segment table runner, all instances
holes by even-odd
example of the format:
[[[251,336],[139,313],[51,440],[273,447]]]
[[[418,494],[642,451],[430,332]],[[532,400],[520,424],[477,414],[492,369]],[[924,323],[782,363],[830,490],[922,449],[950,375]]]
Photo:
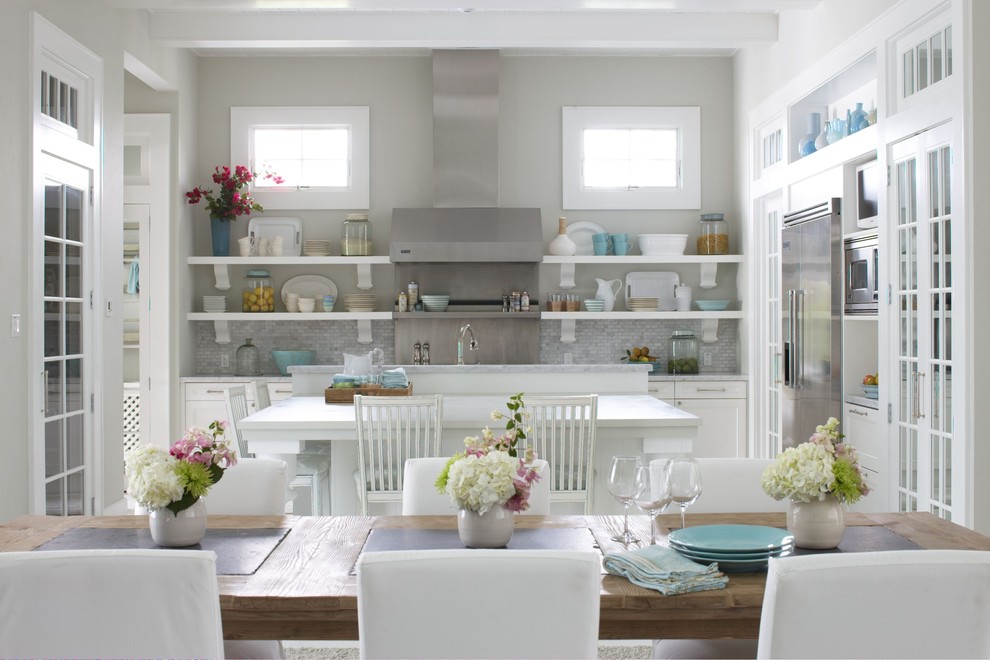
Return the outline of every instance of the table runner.
[[[793,555],[803,555],[827,553],[868,552],[877,551],[900,550],[916,550],[922,548],[910,540],[885,527],[873,526],[847,526],[840,544],[835,549],[821,550],[813,550],[801,548],[795,548]]]
[[[289,529],[252,528],[248,529],[209,529],[201,543],[182,549],[211,550],[217,554],[217,574],[222,575],[252,575],[288,534]],[[100,528],[78,527],[66,531],[35,549],[42,550],[115,549],[159,549],[165,551],[170,549],[160,547],[153,540],[148,528]]]
[[[372,529],[361,552],[370,552],[394,550],[464,549],[464,545],[461,541],[456,529]],[[598,548],[593,536],[588,528],[553,528],[529,529],[515,529],[506,549],[538,549],[589,550]]]

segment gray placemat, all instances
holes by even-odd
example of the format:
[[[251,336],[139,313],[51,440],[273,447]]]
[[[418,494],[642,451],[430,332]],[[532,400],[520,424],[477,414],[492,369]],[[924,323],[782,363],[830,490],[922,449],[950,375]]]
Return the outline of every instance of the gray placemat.
[[[363,552],[397,550],[465,549],[456,529],[372,529],[364,546]],[[555,528],[533,529],[515,529],[506,549],[555,549],[572,550],[597,549],[597,543],[588,528]]]
[[[217,554],[217,574],[222,575],[249,575],[254,573],[288,533],[289,529],[209,529],[201,543],[182,549],[211,550]],[[79,527],[68,530],[35,549],[38,550],[117,549],[151,549],[170,550],[156,545],[148,528],[123,529],[119,528],[99,528]]]
[[[847,526],[842,540],[836,548],[827,550],[813,550],[801,548],[795,548],[793,555],[802,555],[826,553],[886,551],[891,550],[914,550],[923,548],[910,540],[885,527],[879,526]]]

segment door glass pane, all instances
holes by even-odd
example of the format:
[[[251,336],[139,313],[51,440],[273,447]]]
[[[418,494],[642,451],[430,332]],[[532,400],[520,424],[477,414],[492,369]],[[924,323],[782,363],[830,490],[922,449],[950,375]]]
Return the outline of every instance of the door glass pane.
[[[939,82],[943,76],[943,60],[942,37],[942,32],[934,34],[930,41],[930,47],[932,67],[932,84]]]
[[[45,191],[44,231],[46,237],[59,238],[63,238],[62,221],[62,212],[63,188],[59,183],[50,182],[46,184]]]
[[[952,27],[950,26],[945,29],[945,75],[948,76],[952,75],[953,62],[952,37]]]
[[[84,458],[83,441],[83,415],[76,414],[66,419],[67,436],[66,447],[66,470],[73,470],[82,466]]]
[[[66,245],[65,250],[66,254],[65,263],[65,296],[69,298],[82,298],[82,290],[81,271],[80,267],[81,261],[81,247],[74,245]]]
[[[67,476],[67,506],[66,515],[84,515],[84,495],[83,472],[75,472]]]
[[[63,303],[52,301],[47,301],[43,304],[44,314],[44,355],[46,358],[61,355],[62,347],[61,339],[62,337],[62,313]]]
[[[951,214],[951,187],[950,183],[951,167],[951,152],[948,146],[941,149],[941,165],[942,179],[940,188],[942,192],[943,206],[943,214],[947,215]]]
[[[940,201],[941,195],[941,191],[939,171],[939,155],[937,151],[933,151],[928,154],[928,164],[929,200],[929,218],[935,218],[941,215],[940,211],[941,207]]]
[[[932,328],[932,344],[931,349],[933,359],[939,359],[940,355],[939,344],[940,327],[939,322],[939,318],[937,314],[933,314],[931,326]],[[932,294],[932,299],[933,309],[937,309],[939,294]]]
[[[70,241],[80,242],[82,239],[82,231],[81,227],[82,219],[82,212],[83,194],[81,190],[67,186],[65,188],[65,238]]]
[[[903,54],[903,97],[907,97],[913,94],[915,90],[914,83],[914,50],[909,50]]]
[[[45,468],[45,476],[50,477],[64,470],[63,451],[64,447],[62,431],[62,423],[61,419],[45,423],[45,453],[46,457]]]
[[[82,359],[73,359],[65,361],[66,371],[66,413],[82,410],[83,406],[82,379]]]
[[[941,465],[940,438],[934,435],[930,440],[930,478],[931,482],[930,487],[930,498],[935,502],[941,501]]]
[[[45,368],[47,375],[47,379],[46,412],[47,416],[60,415],[63,411],[62,363],[58,361],[45,362]]]
[[[60,516],[65,514],[63,490],[63,480],[57,480],[48,483],[45,488],[46,492],[46,514],[53,516]]]
[[[928,55],[927,42],[923,42],[916,47],[917,75],[917,91],[925,89],[928,85]]]
[[[944,322],[944,359],[949,363],[952,359],[952,316],[946,315]],[[946,366],[946,372],[948,375],[950,367]],[[946,293],[946,299],[951,294]]]
[[[932,369],[931,390],[928,394],[931,398],[932,406],[931,404],[932,424],[933,428],[940,429],[942,416],[940,392],[941,388],[941,365],[935,364]]]
[[[83,305],[80,303],[65,303],[64,307],[66,312],[65,327],[65,353],[68,355],[76,355],[82,352],[82,323]]]
[[[910,423],[911,408],[910,404],[912,392],[913,378],[913,372],[912,363],[903,361],[900,364],[900,371],[899,375],[900,385],[898,389],[900,401],[898,406],[899,414],[899,422],[904,423]]]

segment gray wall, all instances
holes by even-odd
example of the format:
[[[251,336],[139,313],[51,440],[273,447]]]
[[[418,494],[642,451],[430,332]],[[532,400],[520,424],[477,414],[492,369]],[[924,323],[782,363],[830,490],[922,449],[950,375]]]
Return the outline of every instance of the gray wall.
[[[698,230],[699,210],[567,211],[561,210],[561,107],[569,105],[594,106],[701,106],[702,123],[702,211],[724,211],[730,221],[734,249],[741,244],[732,208],[735,187],[733,162],[732,63],[731,58],[597,57],[522,56],[502,55],[500,62],[500,205],[542,208],[545,242],[557,233],[557,217],[564,214],[572,222],[593,221],[612,231],[691,234],[690,245]],[[197,101],[201,118],[197,154],[199,181],[207,183],[215,165],[229,163],[229,107],[239,105],[366,105],[371,107],[371,219],[377,254],[385,254],[393,207],[432,205],[432,117],[431,62],[429,56],[333,56],[306,58],[205,58],[200,61]],[[579,323],[578,343],[564,346],[551,338],[560,324],[543,322],[541,361],[557,362],[566,350],[576,362],[594,362],[606,354],[621,355],[627,337],[642,334],[642,329],[617,323],[615,346],[601,348],[599,334]],[[232,343],[224,347],[204,346],[203,334],[212,332],[212,324],[198,324],[196,367],[189,375],[215,373],[217,351],[233,352],[246,335],[264,343],[265,323],[231,327]],[[290,211],[268,208],[266,214],[302,217],[305,238],[336,238],[346,210]],[[279,267],[273,270],[276,290],[291,276],[312,272],[332,278],[340,295],[355,291],[355,274],[346,268]],[[283,341],[329,347],[317,338],[328,334],[348,338],[354,331],[350,326],[321,333],[309,322],[270,330]],[[576,292],[590,298],[597,288],[595,278],[619,278],[642,267],[578,267]],[[719,288],[704,293],[695,288],[695,297],[737,299],[735,265],[720,270]],[[194,207],[195,254],[209,254],[207,211]],[[211,268],[195,268],[194,296],[186,308],[199,310],[201,295],[213,293]],[[388,304],[393,297],[391,268],[379,267],[373,272],[380,305]],[[720,336],[719,354],[729,355],[721,363],[737,368],[735,329]],[[559,289],[559,268],[542,267],[540,294]],[[676,267],[687,284],[698,285],[698,266]],[[233,228],[234,238],[247,234],[247,222],[240,220]],[[388,350],[392,348],[387,334],[375,333],[376,343]],[[664,343],[670,332],[659,322],[654,329]],[[242,271],[232,272],[235,293]]]

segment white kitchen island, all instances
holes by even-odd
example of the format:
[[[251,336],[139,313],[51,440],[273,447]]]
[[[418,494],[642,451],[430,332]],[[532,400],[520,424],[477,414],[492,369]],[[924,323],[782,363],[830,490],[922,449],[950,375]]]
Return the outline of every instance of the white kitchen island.
[[[414,385],[414,394],[444,393],[442,452],[447,456],[463,449],[463,438],[480,434],[484,427],[491,424],[490,411],[504,410],[509,395],[519,391],[535,394],[570,394],[593,392],[599,394],[593,513],[620,513],[621,507],[607,492],[607,478],[611,457],[616,454],[665,455],[690,453],[700,419],[646,393],[646,365],[584,365],[579,368],[533,365],[506,365],[489,367],[411,367],[407,370]],[[330,514],[353,515],[357,510],[357,496],[353,473],[358,465],[354,411],[351,404],[325,404],[322,384],[331,380],[334,367],[292,367],[294,395],[244,419],[237,425],[250,453],[281,456],[294,470],[295,458],[305,447],[330,443]],[[543,386],[537,389],[532,387],[537,380]],[[384,509],[373,513],[397,512]],[[641,378],[642,393],[637,392]],[[433,371],[427,379],[425,370]],[[577,511],[561,509],[561,513]]]

